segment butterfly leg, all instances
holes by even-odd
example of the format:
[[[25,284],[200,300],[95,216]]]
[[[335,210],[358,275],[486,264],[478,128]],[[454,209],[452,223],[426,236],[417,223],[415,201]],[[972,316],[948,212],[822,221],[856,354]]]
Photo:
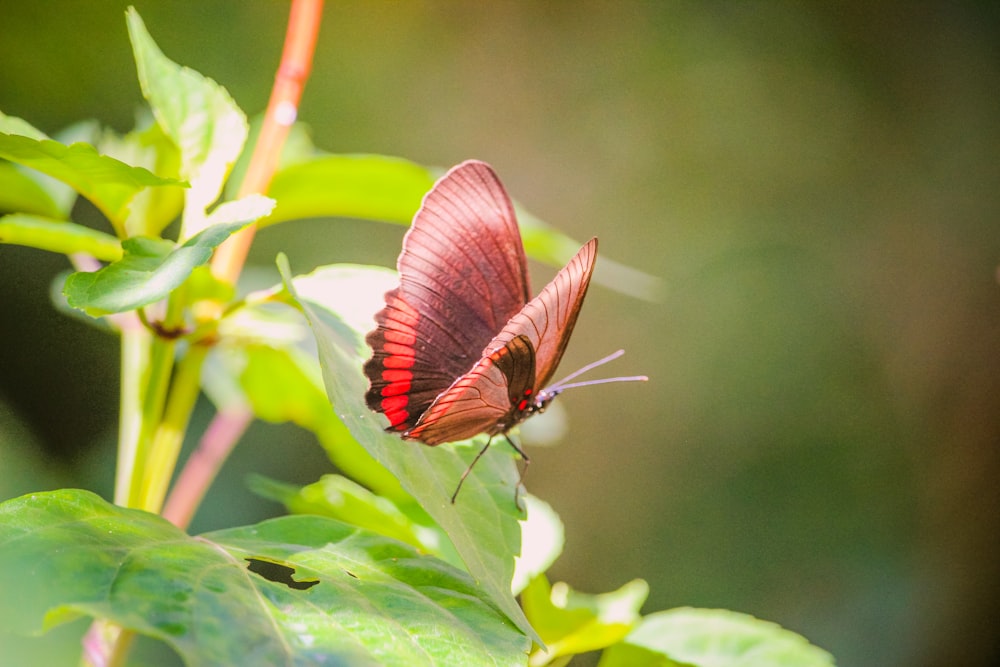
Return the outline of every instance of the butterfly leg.
[[[528,455],[510,439],[508,435],[504,432],[503,437],[517,453],[524,462],[523,467],[519,467],[519,477],[515,492],[515,504],[518,510],[524,512],[526,508],[521,505],[520,500],[520,491],[523,485],[523,480],[530,462]]]
[[[451,503],[454,504],[458,494],[465,480],[476,464],[489,448],[492,441],[492,435],[487,443],[477,455],[466,469],[461,476],[457,486],[451,498]]]

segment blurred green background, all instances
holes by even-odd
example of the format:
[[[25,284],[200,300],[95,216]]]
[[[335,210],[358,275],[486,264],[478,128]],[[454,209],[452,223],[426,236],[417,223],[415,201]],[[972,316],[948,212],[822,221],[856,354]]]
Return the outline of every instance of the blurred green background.
[[[995,665],[1000,655],[995,623],[1000,606],[998,544],[1000,409],[1000,234],[1000,10],[996,3],[856,3],[560,2],[346,2],[329,4],[301,114],[319,146],[335,152],[380,152],[445,167],[470,157],[488,160],[525,207],[581,241],[597,234],[603,255],[663,278],[657,300],[639,300],[598,286],[592,289],[562,369],[564,373],[622,346],[629,352],[609,373],[648,373],[650,383],[576,390],[560,399],[570,427],[560,447],[534,447],[527,486],[554,506],[567,524],[567,548],[551,575],[589,592],[606,591],[641,576],[653,587],[646,611],[685,605],[732,608],[776,621],[834,653],[843,666]],[[51,280],[69,263],[39,251],[3,246],[0,254],[0,499],[42,488],[85,486],[110,496],[117,403],[116,340],[55,312],[47,300]],[[0,108],[49,132],[86,117],[127,132],[141,103],[124,22],[124,1],[4,3],[0,11]],[[288,5],[281,2],[137,2],[137,8],[166,55],[221,82],[250,115],[264,108],[281,49]],[[256,520],[280,511],[245,490],[249,471],[302,483],[331,468],[309,435],[291,428],[257,424],[230,461],[192,529],[197,531]],[[281,225],[261,232],[251,260],[267,268],[282,249],[299,272],[337,261],[394,264],[402,227],[326,220]],[[534,264],[536,290],[554,272]],[[193,426],[196,434],[210,416],[204,405]]]

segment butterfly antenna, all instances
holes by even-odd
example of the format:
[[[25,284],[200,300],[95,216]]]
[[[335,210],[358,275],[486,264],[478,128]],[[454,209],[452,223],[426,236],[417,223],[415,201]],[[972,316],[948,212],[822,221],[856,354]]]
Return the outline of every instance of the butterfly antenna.
[[[624,350],[619,350],[601,359],[590,363],[575,371],[558,382],[546,388],[546,391],[550,393],[558,393],[566,389],[570,388],[615,382],[638,381],[648,381],[648,376],[626,376],[593,380],[571,383],[570,381],[582,374],[592,369],[614,360],[618,358],[624,354]]]

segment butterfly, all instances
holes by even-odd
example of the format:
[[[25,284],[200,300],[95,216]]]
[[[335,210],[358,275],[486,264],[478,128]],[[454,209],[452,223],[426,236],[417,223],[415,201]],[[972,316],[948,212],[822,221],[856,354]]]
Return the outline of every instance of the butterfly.
[[[385,294],[385,307],[375,315],[376,328],[365,337],[374,354],[363,366],[370,385],[365,397],[368,407],[389,419],[388,431],[431,446],[484,434],[504,437],[527,463],[528,457],[507,436],[508,431],[530,416],[543,411],[558,394],[567,387],[609,381],[642,380],[646,377],[618,378],[566,384],[579,374],[620,355],[621,351],[583,368],[555,385],[547,386],[565,350],[590,283],[597,255],[597,238],[590,239],[535,298],[531,298],[525,253],[512,203],[494,170],[484,162],[469,160],[450,169],[425,196],[404,239],[397,265],[401,284]],[[459,480],[452,503],[468,473],[489,446],[489,441]]]

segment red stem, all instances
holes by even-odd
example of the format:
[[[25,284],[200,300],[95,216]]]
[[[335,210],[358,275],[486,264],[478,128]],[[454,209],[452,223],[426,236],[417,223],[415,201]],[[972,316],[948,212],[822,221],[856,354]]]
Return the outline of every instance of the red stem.
[[[239,192],[240,197],[255,193],[265,193],[277,167],[281,151],[291,127],[295,121],[302,92],[311,70],[312,60],[319,29],[323,4],[322,0],[294,0],[292,4],[284,49],[261,131],[249,166]],[[219,278],[232,284],[236,283],[255,235],[256,225],[251,225],[226,241],[216,252],[212,262],[213,273]]]
[[[225,409],[216,414],[200,441],[198,447],[188,459],[169,496],[162,514],[168,520],[183,529],[187,528],[197,508],[222,465],[253,419],[253,413],[248,409]]]

